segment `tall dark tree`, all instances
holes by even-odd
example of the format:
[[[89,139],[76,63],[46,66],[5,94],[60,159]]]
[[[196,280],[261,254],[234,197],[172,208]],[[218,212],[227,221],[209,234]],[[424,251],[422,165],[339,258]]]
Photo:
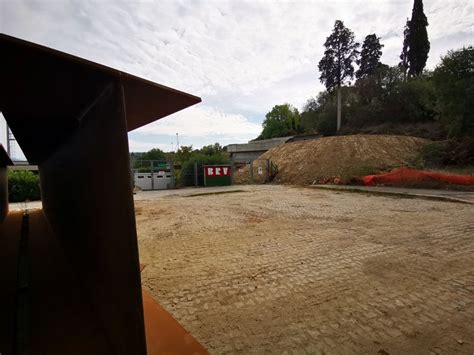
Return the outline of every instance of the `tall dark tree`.
[[[400,60],[399,67],[403,73],[404,81],[406,81],[407,74],[409,66],[408,59],[408,50],[409,34],[410,22],[408,18],[407,19],[406,24],[404,30],[404,38],[402,51],[400,55]]]
[[[421,75],[426,65],[430,48],[430,44],[427,31],[428,21],[424,13],[422,0],[414,0],[414,4],[411,19],[409,23],[408,40],[408,51],[407,56],[409,69],[408,74],[412,77]]]
[[[323,57],[320,61],[318,67],[321,74],[320,77],[321,82],[325,84],[326,88],[330,93],[337,89],[337,131],[339,131],[341,126],[341,87],[348,79],[352,79],[354,75],[354,69],[353,62],[357,59],[359,43],[355,42],[354,37],[354,33],[344,25],[342,21],[336,20],[333,31],[327,39],[324,45],[326,49]]]
[[[380,42],[380,38],[375,35],[377,34],[370,34],[365,37],[360,55],[360,57],[357,61],[359,68],[356,73],[356,78],[358,79],[365,78],[374,74],[376,70],[380,64],[380,58],[382,54],[382,50],[380,50],[384,47]]]

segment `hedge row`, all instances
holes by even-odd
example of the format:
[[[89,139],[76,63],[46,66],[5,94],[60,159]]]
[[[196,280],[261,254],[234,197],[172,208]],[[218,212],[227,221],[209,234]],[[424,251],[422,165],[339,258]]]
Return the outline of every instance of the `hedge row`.
[[[39,200],[41,197],[39,180],[39,176],[30,171],[8,171],[8,179],[9,201],[12,202],[18,202]]]

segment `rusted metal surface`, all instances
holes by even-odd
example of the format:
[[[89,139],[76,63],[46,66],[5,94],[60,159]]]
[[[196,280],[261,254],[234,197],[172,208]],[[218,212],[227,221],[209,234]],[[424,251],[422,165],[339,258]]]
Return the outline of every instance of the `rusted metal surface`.
[[[28,256],[31,267],[28,316],[31,335],[28,340],[32,354],[146,354],[146,343],[132,187],[129,168],[128,131],[200,101],[197,97],[173,90],[91,62],[11,37],[0,35],[1,66],[0,108],[19,144],[30,162],[38,164],[44,210],[31,214]],[[17,270],[10,223],[2,223],[0,243],[8,243],[5,259],[0,257],[0,267],[8,282],[1,284],[8,299],[0,304],[0,314],[10,314],[3,308],[11,305],[9,295],[14,294],[14,281]],[[0,332],[0,344],[11,344],[10,332]],[[0,326],[7,328],[12,317],[8,317]],[[0,349],[3,355],[10,353]]]
[[[2,144],[0,144],[0,168],[10,166],[8,165],[13,165],[13,163],[7,153]]]
[[[13,164],[10,158],[5,150],[0,143],[0,224],[4,219],[8,212],[8,188],[7,171],[6,167]]]
[[[208,354],[207,350],[190,334],[164,309],[153,299],[149,292],[142,290],[147,344],[147,351],[148,355],[168,354],[188,354],[201,355]]]
[[[198,97],[169,88],[93,62],[26,41],[0,34],[0,70],[2,81],[0,88],[0,111],[2,111],[23,151],[31,164],[36,164],[44,160],[70,138],[77,128],[81,126],[84,114],[111,83],[120,82],[123,86],[126,105],[126,129],[130,131],[201,101]]]
[[[0,353],[7,355],[13,354],[15,314],[16,304],[17,276],[18,254],[22,220],[22,212],[17,211],[15,212],[10,212],[6,218],[0,224],[0,313]]]
[[[121,89],[118,82],[88,113],[79,129],[48,159],[39,165],[43,207],[45,214],[66,257],[74,271],[83,293],[93,311],[94,316],[104,329],[110,350],[113,354],[143,354],[145,350],[138,253],[131,180],[129,175],[128,144]]]
[[[189,354],[198,355],[208,354],[207,350],[189,333],[174,319],[172,315],[168,312],[157,302],[153,298],[147,290],[142,289],[142,295],[144,311],[145,329],[146,333],[147,355],[170,354],[181,354],[185,355]],[[140,273],[144,270],[147,264],[140,264]]]
[[[94,314],[95,310],[81,286],[80,276],[63,252],[61,245],[42,210],[36,210],[29,213],[30,226],[28,240],[32,273],[29,281],[30,299],[34,301],[30,310],[31,320],[31,338],[28,346],[37,353],[52,354],[114,354],[106,340],[106,330]],[[147,350],[147,355],[168,354],[207,354],[207,352],[192,335],[187,332],[169,313],[158,304],[146,290],[142,290]],[[3,266],[0,270],[3,287],[7,281],[12,287],[4,287],[4,291],[14,290],[17,283],[16,274],[6,272],[6,261],[12,263],[11,267],[16,268],[18,248],[21,230],[22,212],[10,213],[6,222],[0,225],[0,254]],[[4,350],[3,354],[13,354],[13,344],[4,341],[13,339],[16,303],[14,291],[10,293],[0,292],[0,301],[3,306],[8,303],[9,307],[2,307],[2,316],[0,320],[0,331],[2,335],[12,334],[0,337],[0,348]],[[146,264],[140,264],[142,271]]]
[[[82,268],[72,262],[64,251],[60,236],[53,231],[43,211],[37,210],[30,213],[30,231],[29,240],[31,269],[30,292],[31,308],[30,313],[31,335],[30,344],[32,353],[57,355],[62,354],[113,354],[113,346],[108,339],[106,330],[96,312],[97,302],[88,294],[81,276]]]

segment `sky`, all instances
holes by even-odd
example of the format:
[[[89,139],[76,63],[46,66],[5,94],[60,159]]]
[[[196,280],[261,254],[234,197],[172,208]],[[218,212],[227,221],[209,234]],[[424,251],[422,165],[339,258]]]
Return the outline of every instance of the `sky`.
[[[168,151],[176,148],[176,132],[181,145],[192,145],[196,148],[217,142],[223,145],[246,142],[260,134],[262,121],[275,104],[289,103],[300,109],[308,99],[325,89],[319,80],[317,65],[324,52],[323,42],[330,33],[337,18],[354,32],[358,42],[362,42],[366,34],[376,33],[384,44],[382,62],[391,65],[397,64],[403,41],[403,30],[407,17],[411,16],[412,0],[374,0],[258,1],[170,1],[52,0],[46,1],[0,0],[0,32],[34,42],[103,64],[201,97],[201,103],[138,129],[129,133],[130,150],[138,152],[158,148]],[[431,47],[427,67],[434,68],[446,51],[474,43],[474,0],[423,0],[429,23],[428,31]],[[5,144],[5,135],[0,121],[0,143]]]

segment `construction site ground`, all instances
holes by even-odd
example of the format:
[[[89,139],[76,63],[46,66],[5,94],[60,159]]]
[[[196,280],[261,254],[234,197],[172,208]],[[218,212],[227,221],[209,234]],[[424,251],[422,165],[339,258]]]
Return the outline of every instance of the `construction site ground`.
[[[431,189],[409,188],[403,187],[381,186],[371,186],[349,185],[311,185],[312,188],[335,190],[354,192],[359,192],[375,194],[392,195],[396,195],[404,197],[421,198],[436,200],[443,200],[448,201],[474,204],[474,191],[461,191],[453,190]]]
[[[148,264],[142,273],[142,283],[163,306],[212,353],[307,353],[344,354],[348,353],[391,354],[473,354],[474,348],[474,205],[449,202],[354,193],[277,185],[249,186],[157,192],[139,192],[135,197],[141,263]]]

